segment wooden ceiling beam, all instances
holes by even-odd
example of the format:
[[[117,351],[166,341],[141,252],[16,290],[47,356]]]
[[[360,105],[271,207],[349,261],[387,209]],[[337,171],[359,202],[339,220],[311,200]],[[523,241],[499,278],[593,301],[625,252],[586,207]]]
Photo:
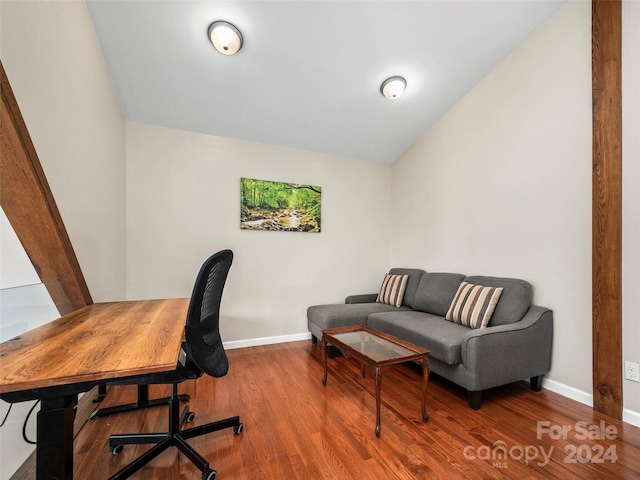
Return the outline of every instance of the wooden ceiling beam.
[[[65,314],[92,303],[92,299],[70,240],[23,118],[3,66],[0,60],[0,82],[2,102],[0,120],[0,203],[42,282],[47,289],[60,314]]]

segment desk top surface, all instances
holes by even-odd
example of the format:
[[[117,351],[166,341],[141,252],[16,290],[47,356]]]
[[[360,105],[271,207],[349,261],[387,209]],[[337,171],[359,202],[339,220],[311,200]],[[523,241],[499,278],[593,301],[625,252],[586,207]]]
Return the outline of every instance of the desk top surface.
[[[29,389],[118,378],[149,373],[168,371],[176,368],[190,299],[173,299],[130,301],[92,304],[0,344],[0,393],[21,391]]]

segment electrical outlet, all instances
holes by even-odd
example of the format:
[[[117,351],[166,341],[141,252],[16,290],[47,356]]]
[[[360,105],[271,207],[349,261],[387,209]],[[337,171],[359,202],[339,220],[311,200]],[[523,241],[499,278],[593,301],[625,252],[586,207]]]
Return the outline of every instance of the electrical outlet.
[[[632,380],[630,381],[640,382],[640,368],[638,364],[629,361],[625,361],[625,379]]]

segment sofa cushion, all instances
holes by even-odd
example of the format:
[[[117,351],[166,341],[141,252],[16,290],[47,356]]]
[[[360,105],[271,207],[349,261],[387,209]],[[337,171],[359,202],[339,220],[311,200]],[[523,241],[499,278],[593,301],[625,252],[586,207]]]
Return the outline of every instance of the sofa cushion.
[[[466,275],[451,273],[425,273],[422,277],[415,296],[414,309],[441,316],[445,316],[459,287]]]
[[[482,286],[480,285],[463,282],[460,286],[444,319],[472,328],[485,328],[488,324],[502,293],[503,288]]]
[[[408,307],[397,307],[381,303],[358,303],[356,304],[340,304],[318,305],[308,307],[307,312],[308,321],[313,323],[321,329],[357,325],[364,325],[368,315],[374,313],[404,310],[409,310]]]
[[[392,305],[398,307],[402,305],[408,279],[408,275],[404,275],[384,274],[383,281],[379,293],[376,300],[377,302]]]
[[[456,323],[445,321],[441,316],[415,311],[396,311],[371,314],[367,320],[367,325],[429,350],[430,356],[449,364],[453,365],[461,363],[461,342],[470,329]]]
[[[520,279],[481,276],[469,276],[464,280],[469,283],[493,287],[502,287],[503,291],[488,326],[494,326],[514,323],[520,321],[528,310],[531,305],[532,297],[532,285],[525,281]]]
[[[409,276],[402,304],[414,309],[414,300],[418,286],[420,282],[421,278],[425,271],[421,269],[403,268],[393,268],[388,272],[391,274],[407,275]]]

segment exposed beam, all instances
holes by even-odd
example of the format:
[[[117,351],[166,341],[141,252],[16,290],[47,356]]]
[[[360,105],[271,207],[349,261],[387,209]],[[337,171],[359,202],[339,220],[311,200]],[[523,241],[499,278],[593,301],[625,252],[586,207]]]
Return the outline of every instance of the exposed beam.
[[[2,63],[0,61],[0,81],[2,104],[0,115],[0,202],[6,215],[43,283],[49,292],[60,314],[63,315],[93,302],[63,222],[8,79]]]
[[[622,418],[622,282],[622,119],[621,56],[621,11],[622,5],[620,0],[592,0],[592,63],[593,119],[592,209],[592,291],[593,313],[592,323],[593,375],[593,401],[595,410],[617,419]]]

